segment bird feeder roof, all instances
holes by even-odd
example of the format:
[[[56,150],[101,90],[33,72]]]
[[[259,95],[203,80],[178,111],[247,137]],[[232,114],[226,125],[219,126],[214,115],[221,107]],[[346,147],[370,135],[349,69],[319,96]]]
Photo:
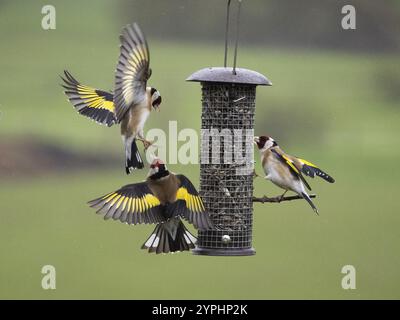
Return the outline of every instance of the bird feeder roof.
[[[229,67],[209,67],[197,71],[188,77],[185,81],[202,82],[209,82],[224,83],[241,84],[258,85],[271,86],[272,82],[263,75],[255,71],[250,70],[242,68],[236,68],[236,74],[233,73],[233,68]]]

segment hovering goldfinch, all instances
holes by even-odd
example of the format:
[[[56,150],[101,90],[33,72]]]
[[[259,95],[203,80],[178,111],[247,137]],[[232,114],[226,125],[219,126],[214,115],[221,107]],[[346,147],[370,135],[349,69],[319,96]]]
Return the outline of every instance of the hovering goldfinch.
[[[313,164],[305,160],[291,156],[283,152],[275,140],[270,137],[264,136],[254,137],[254,143],[257,145],[261,155],[261,160],[262,166],[266,175],[265,178],[271,181],[276,185],[285,190],[281,197],[282,199],[288,190],[290,190],[296,193],[307,201],[314,211],[318,214],[318,210],[313,203],[306,191],[305,187],[311,191],[311,188],[303,176],[303,174],[312,178],[316,175],[331,183],[336,182],[333,178]]]
[[[127,175],[135,169],[140,169],[144,167],[143,161],[136,145],[136,139],[142,141],[146,150],[153,142],[145,140],[143,131],[145,123],[152,109],[158,110],[162,100],[159,91],[152,87],[146,85],[151,75],[149,50],[145,36],[136,23],[125,26],[120,37],[120,53],[115,74],[115,94],[80,84],[68,71],[64,71],[65,78],[62,78],[64,82],[65,94],[78,112],[103,125],[111,126],[116,123],[121,123],[121,134],[125,147],[126,161],[125,166]]]
[[[196,228],[203,230],[212,228],[212,224],[201,199],[196,189],[187,177],[183,175],[176,175],[168,170],[165,164],[159,159],[155,159],[151,165],[146,181],[139,183],[127,185],[116,191],[89,202],[90,206],[97,209],[97,213],[104,215],[104,219],[113,219],[130,224],[153,223],[157,224],[153,232],[143,245],[141,249],[148,249],[149,252],[164,253],[189,250],[195,247],[196,239],[185,227],[181,219],[185,219]]]

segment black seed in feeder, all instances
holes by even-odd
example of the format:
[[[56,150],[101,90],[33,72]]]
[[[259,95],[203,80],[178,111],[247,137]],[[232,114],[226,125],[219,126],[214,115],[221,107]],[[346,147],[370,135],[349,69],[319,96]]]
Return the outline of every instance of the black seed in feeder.
[[[270,86],[271,82],[263,75],[254,71],[236,67],[237,39],[236,35],[236,42],[233,68],[226,67],[227,45],[226,40],[224,67],[213,67],[200,70],[192,74],[186,81],[201,82],[202,90],[202,122],[200,172],[200,194],[215,228],[211,230],[199,230],[197,246],[192,252],[197,255],[228,256],[237,256],[254,255],[256,250],[252,247],[253,199],[253,190],[254,150],[253,145],[256,86],[261,85]],[[227,22],[229,19],[229,9],[230,1],[228,1]],[[242,161],[235,161],[239,152]],[[238,18],[240,13],[240,1],[239,7]],[[228,33],[228,22],[226,37]]]

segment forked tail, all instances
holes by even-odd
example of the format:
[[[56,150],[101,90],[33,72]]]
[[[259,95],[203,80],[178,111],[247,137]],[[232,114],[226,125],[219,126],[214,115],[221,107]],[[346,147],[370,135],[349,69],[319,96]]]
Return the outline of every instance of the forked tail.
[[[307,193],[303,192],[301,194],[303,198],[307,201],[317,215],[319,214],[318,211],[318,210]]]
[[[127,139],[125,143],[126,157],[126,173],[129,174],[134,170],[136,169],[140,169],[144,168],[144,164],[139,151],[136,143],[136,139]]]
[[[149,253],[155,252],[157,254],[161,253],[165,253],[181,251],[188,251],[194,247],[197,240],[186,228],[183,223],[180,219],[172,218],[173,220],[177,220],[176,222],[170,220],[164,223],[158,224],[150,236],[142,246],[141,249],[148,249]],[[170,226],[172,224],[176,224],[175,228]]]

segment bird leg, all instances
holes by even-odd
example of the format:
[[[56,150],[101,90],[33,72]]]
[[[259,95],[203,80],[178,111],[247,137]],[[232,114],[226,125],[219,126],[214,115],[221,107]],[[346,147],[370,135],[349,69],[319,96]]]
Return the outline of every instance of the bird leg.
[[[280,203],[284,198],[284,197],[288,190],[285,190],[284,192],[279,198],[278,202]]]
[[[143,144],[145,150],[147,150],[150,146],[154,144],[154,141],[149,141],[143,138],[138,137],[137,140],[141,141]]]
[[[257,178],[258,177],[260,176],[257,174],[255,169],[254,168],[253,172],[252,176],[253,174],[253,179]]]

